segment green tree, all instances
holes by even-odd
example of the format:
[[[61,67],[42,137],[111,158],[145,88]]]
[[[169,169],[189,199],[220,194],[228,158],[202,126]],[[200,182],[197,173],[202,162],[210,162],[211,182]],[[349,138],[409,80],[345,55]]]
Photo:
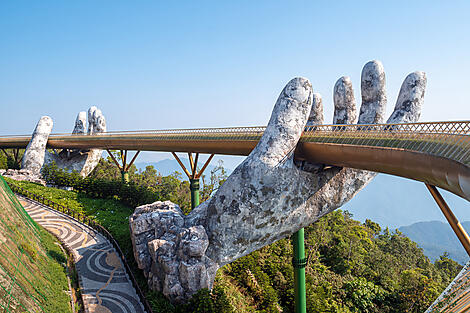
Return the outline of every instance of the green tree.
[[[223,166],[223,161],[220,159],[216,167],[210,171],[209,177],[206,177],[206,175],[202,175],[201,179],[201,183],[202,189],[200,194],[201,202],[205,201],[211,197],[215,191],[219,189],[226,180],[228,178],[226,170]]]

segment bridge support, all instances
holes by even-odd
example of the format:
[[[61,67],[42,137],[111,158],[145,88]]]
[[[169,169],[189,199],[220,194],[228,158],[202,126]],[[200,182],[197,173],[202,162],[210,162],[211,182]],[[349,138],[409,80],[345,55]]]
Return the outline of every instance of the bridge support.
[[[200,186],[199,179],[190,179],[190,183],[191,201],[191,209],[193,209],[199,205],[200,199],[199,190]]]
[[[8,160],[10,160],[14,163],[9,165],[15,169],[19,169],[21,165],[22,159],[22,155],[20,158],[19,154],[20,148],[14,148],[12,149],[13,153],[13,157],[8,154],[7,152],[4,148],[0,149],[2,150],[6,157],[8,163]]]
[[[172,152],[172,154],[181,167],[184,172],[187,176],[190,182],[191,202],[191,209],[193,209],[199,205],[200,201],[200,197],[199,193],[200,183],[199,185],[200,178],[214,156],[214,154],[211,154],[208,159],[204,164],[202,168],[198,172],[197,165],[199,157],[199,153],[196,153],[194,159],[192,153],[188,153],[188,157],[190,162],[190,166],[191,172],[186,168],[180,159],[176,154],[177,153]]]
[[[467,253],[470,257],[470,238],[465,230],[453,213],[435,186],[426,184],[426,186],[443,213],[454,232],[457,236]]]
[[[120,151],[120,155],[122,164],[120,164],[112,153],[108,150],[106,150],[120,171],[121,173],[121,178],[123,183],[129,183],[129,175],[128,171],[131,166],[132,166],[140,151],[137,151],[136,153],[131,160],[129,164],[126,163],[127,155],[127,150],[123,151],[123,150]]]
[[[307,259],[305,258],[304,237],[304,228],[302,228],[295,233],[294,233],[292,237],[292,241],[294,253],[293,259],[294,275],[295,309],[295,313],[306,313],[306,297],[305,274],[305,268],[307,264]]]

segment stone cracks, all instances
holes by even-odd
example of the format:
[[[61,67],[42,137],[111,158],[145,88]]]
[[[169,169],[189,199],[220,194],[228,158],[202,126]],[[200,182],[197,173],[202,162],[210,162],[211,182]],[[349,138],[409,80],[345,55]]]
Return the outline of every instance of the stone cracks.
[[[290,235],[299,229],[312,223],[322,216],[338,208],[348,201],[377,175],[372,172],[300,162],[294,162],[293,152],[306,125],[317,125],[323,122],[323,105],[320,94],[314,94],[311,83],[306,78],[294,78],[283,89],[275,105],[268,125],[260,141],[243,163],[239,165],[211,198],[184,216],[178,206],[170,202],[157,202],[137,208],[130,220],[130,224],[135,256],[140,268],[144,270],[151,288],[161,291],[172,300],[178,302],[187,300],[199,289],[212,287],[217,268],[249,253]],[[364,67],[361,84],[362,102],[358,117],[351,80],[347,77],[340,78],[334,86],[334,123],[341,124],[382,122],[386,103],[385,74],[379,61],[371,61]],[[423,101],[426,82],[424,73],[416,72],[409,75],[404,82],[389,123],[417,122]]]
[[[174,302],[181,302],[189,298],[199,289],[212,287],[213,279],[218,267],[214,262],[205,255],[209,242],[207,234],[203,226],[184,227],[184,220],[183,213],[177,205],[169,201],[162,202],[158,201],[154,203],[138,207],[130,219],[130,225],[135,255],[139,268],[143,270],[149,285],[152,289],[160,291]]]

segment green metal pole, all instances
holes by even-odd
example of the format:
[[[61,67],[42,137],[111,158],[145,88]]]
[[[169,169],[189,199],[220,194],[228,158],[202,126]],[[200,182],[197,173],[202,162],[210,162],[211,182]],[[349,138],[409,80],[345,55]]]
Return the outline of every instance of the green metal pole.
[[[293,260],[294,274],[295,308],[296,306],[295,313],[306,313],[306,298],[305,275],[305,269],[307,261],[305,257],[304,238],[304,228],[301,228],[298,232],[294,233],[292,239],[294,254]]]
[[[191,208],[193,209],[199,205],[199,187],[200,187],[199,183],[199,179],[190,179],[190,183],[191,199]]]
[[[122,182],[127,184],[127,182],[128,184],[130,180],[129,179],[129,173],[127,171],[123,171],[121,172],[122,178]]]

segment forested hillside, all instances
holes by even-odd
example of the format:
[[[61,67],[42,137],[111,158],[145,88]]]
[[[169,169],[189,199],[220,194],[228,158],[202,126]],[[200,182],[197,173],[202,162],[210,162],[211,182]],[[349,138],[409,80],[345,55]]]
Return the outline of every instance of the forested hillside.
[[[416,244],[399,232],[390,232],[388,228],[382,229],[377,223],[367,220],[363,223],[354,220],[349,213],[338,210],[325,216],[314,224],[306,228],[306,247],[309,261],[306,271],[308,312],[423,312],[457,274],[461,266],[443,255],[433,264]],[[147,291],[147,296],[156,312],[292,312],[294,305],[292,250],[290,240],[286,238],[237,260],[219,270],[213,291],[202,290],[186,305],[176,307],[167,302],[160,293]],[[75,175],[68,175],[53,168],[48,171],[48,180],[56,182],[61,181],[78,187],[89,186],[88,190],[77,192],[44,187],[29,183],[8,182],[18,184],[55,201],[77,209],[94,218],[111,231],[121,244],[128,258],[132,258],[127,218],[133,211],[133,207],[122,204],[140,200],[132,198],[131,190],[138,190],[141,196],[163,200],[169,199],[182,205],[185,212],[189,211],[188,183],[183,181],[179,175],[161,176],[151,166],[140,172],[134,169],[130,176],[133,182],[127,186],[119,182],[119,171],[107,160],[102,160],[89,179],[82,180]],[[203,200],[222,184],[226,176],[221,166],[207,174],[202,185]],[[103,192],[109,186],[114,194]],[[96,199],[105,195],[108,199]],[[145,282],[142,278],[141,284],[145,288]]]
[[[372,219],[384,226],[393,229],[419,222],[426,221],[438,221],[447,222],[444,216],[427,189],[423,183],[400,177],[384,174],[380,174],[350,201],[343,206],[343,208],[353,213],[355,218],[360,221],[364,222],[367,218]],[[440,189],[441,193],[456,216],[461,222],[470,221],[470,213],[468,201],[443,189]]]
[[[425,254],[432,260],[437,260],[442,253],[447,253],[450,257],[461,264],[465,264],[469,259],[468,255],[449,224],[439,221],[431,221],[427,222],[420,222],[407,226],[400,227],[399,230],[422,247]],[[467,232],[467,234],[470,230],[470,222],[462,222],[462,225]]]

